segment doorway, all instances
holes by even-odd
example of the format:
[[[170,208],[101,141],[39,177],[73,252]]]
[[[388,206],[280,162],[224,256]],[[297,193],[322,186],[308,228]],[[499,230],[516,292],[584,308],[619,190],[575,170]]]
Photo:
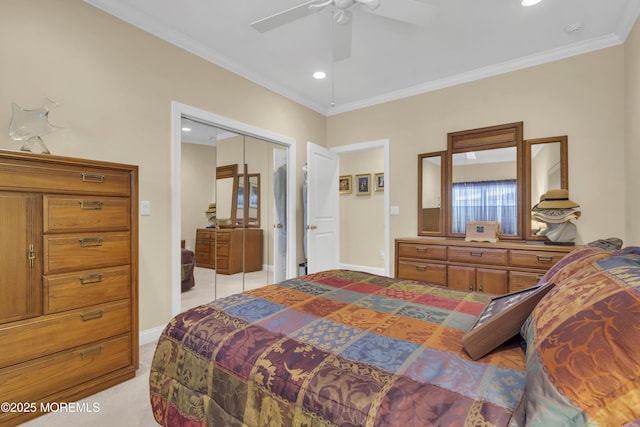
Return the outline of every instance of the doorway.
[[[286,182],[284,186],[287,194],[286,205],[281,211],[281,216],[286,213],[288,229],[296,230],[296,218],[295,214],[296,198],[296,177],[292,167],[295,163],[295,140],[263,129],[258,128],[176,102],[172,102],[172,131],[171,174],[172,178],[171,203],[172,245],[175,249],[172,253],[172,311],[174,315],[182,311],[181,302],[181,254],[179,250],[182,238],[181,186],[182,164],[182,137],[181,130],[183,117],[188,117],[199,122],[204,123],[236,135],[242,143],[241,150],[244,154],[245,145],[256,140],[263,141],[286,152],[284,156],[291,173],[286,173]],[[295,233],[288,233],[284,238],[286,249],[284,264],[286,279],[296,276],[296,244]],[[244,230],[246,226],[240,225],[227,228],[227,232],[236,232],[238,228]],[[261,225],[270,232],[274,224],[265,224]],[[243,156],[239,161],[241,168],[245,161]],[[246,198],[248,208],[252,199]],[[217,165],[213,164],[212,169]],[[202,210],[206,209],[206,204]]]
[[[375,151],[382,151],[383,162],[383,170],[365,170],[361,171],[370,179],[370,189],[371,195],[362,197],[364,199],[382,196],[383,213],[382,218],[383,247],[375,256],[381,258],[382,262],[382,269],[374,267],[369,268],[365,265],[358,264],[357,266],[341,263],[340,267],[349,269],[354,268],[376,274],[390,276],[391,272],[391,249],[390,226],[390,175],[390,143],[389,139],[383,139],[335,147],[330,150],[339,155],[340,162],[342,163],[344,158],[351,155],[361,155]],[[344,226],[341,219],[340,230],[340,238],[343,243],[350,240],[343,235]],[[383,173],[381,184],[383,184],[383,189],[377,188],[377,182],[373,181],[377,179],[379,173]],[[343,202],[342,198],[348,197],[348,195],[341,195],[341,203]],[[356,176],[352,176],[354,186]],[[356,195],[351,198],[360,197]],[[376,195],[376,190],[380,190]],[[370,230],[370,232],[375,232],[375,230]],[[356,192],[355,187],[352,191]]]

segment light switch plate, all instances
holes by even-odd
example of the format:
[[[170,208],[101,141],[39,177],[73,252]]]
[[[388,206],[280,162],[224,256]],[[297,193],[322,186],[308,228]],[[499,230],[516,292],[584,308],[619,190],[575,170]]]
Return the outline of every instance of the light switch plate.
[[[141,201],[140,204],[140,214],[146,216],[150,215],[150,201]]]

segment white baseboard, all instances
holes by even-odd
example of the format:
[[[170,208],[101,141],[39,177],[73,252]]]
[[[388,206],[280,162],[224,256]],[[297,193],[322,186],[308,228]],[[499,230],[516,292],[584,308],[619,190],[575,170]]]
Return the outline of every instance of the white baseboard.
[[[157,342],[160,336],[166,325],[162,325],[154,328],[145,330],[140,332],[139,337],[139,344],[140,346],[151,343]]]
[[[380,275],[385,275],[384,270],[384,268],[379,268],[375,267],[365,266],[346,264],[340,264],[340,268],[343,269],[351,270],[356,271],[362,271],[373,274]]]

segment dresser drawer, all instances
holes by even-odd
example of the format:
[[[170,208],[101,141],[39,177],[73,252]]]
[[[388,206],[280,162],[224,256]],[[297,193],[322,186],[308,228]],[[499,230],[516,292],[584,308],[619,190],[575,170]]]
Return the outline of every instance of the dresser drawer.
[[[196,239],[209,240],[215,239],[215,231],[214,229],[208,230],[201,229],[197,229],[196,234]]]
[[[398,270],[396,274],[398,278],[414,280],[440,285],[446,285],[447,281],[447,265],[426,263],[407,260],[398,260]]]
[[[48,164],[44,162],[35,162],[18,160],[2,159],[0,163],[0,181],[4,187],[18,189],[38,191],[59,192],[63,191],[67,194],[83,194],[131,196],[131,177],[129,172],[112,169],[102,169],[89,166],[85,167]]]
[[[452,262],[461,262],[475,264],[482,264],[500,266],[504,266],[508,265],[508,250],[504,249],[493,249],[481,247],[468,248],[462,247],[448,247],[448,260]]]
[[[216,247],[216,252],[218,257],[228,257],[229,255],[229,244],[217,244]]]
[[[0,330],[0,340],[2,347],[0,354],[0,368],[57,352],[69,348],[74,347],[128,332],[131,327],[131,308],[129,300],[123,300],[89,307],[82,309],[49,315],[5,325]]]
[[[509,271],[509,292],[513,292],[521,290],[537,285],[540,280],[543,276],[543,273],[536,273],[513,271]]]
[[[44,235],[44,274],[63,272],[82,269],[86,269],[122,265],[128,265],[131,257],[130,236],[129,232],[117,232],[103,233],[98,232],[94,233],[83,233],[60,235]]]
[[[510,254],[511,261],[511,265],[517,267],[542,269],[547,270],[562,259],[567,253],[554,252],[550,252],[518,250],[512,250]]]
[[[124,334],[117,337],[89,344],[0,370],[0,391],[3,401],[14,402],[34,402],[52,394],[132,364],[131,343],[131,334]]]
[[[446,260],[447,258],[446,247],[431,245],[427,245],[416,243],[398,243],[398,253],[396,256],[400,257],[425,259],[436,260]]]
[[[76,197],[44,196],[44,232],[57,232],[91,230],[109,231],[114,230],[128,230],[130,223],[130,201],[126,198],[104,197],[94,197],[90,198]]]
[[[130,296],[131,282],[130,266],[125,266],[114,267],[94,270],[87,270],[70,273],[44,276],[44,313],[48,314],[93,305],[100,303],[125,299]]]
[[[218,241],[227,242],[229,242],[231,239],[231,234],[230,232],[226,232],[220,231],[215,236]]]

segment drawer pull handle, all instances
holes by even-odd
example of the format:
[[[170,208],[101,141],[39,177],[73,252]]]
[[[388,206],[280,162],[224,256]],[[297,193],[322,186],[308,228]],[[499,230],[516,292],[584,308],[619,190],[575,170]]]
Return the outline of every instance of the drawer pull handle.
[[[82,357],[82,360],[84,360],[91,357],[92,358],[97,356],[101,354],[104,348],[104,345],[97,345],[99,346],[92,347],[88,349],[81,351],[80,353]]]
[[[105,178],[105,176],[104,175],[96,174],[83,173],[81,174],[82,180],[82,182],[99,183],[103,183]]]
[[[417,271],[426,271],[427,269],[427,267],[426,266],[422,266],[416,265],[415,267]]]
[[[97,309],[99,310],[94,310],[80,314],[82,321],[86,321],[98,319],[103,317],[104,310],[102,309]]]
[[[101,210],[102,208],[103,202],[98,200],[81,200],[79,201],[80,209],[83,210]]]
[[[472,251],[471,250],[470,255],[476,257],[481,257],[483,256],[483,252],[481,251]]]
[[[547,263],[549,263],[553,261],[553,256],[546,256],[536,255],[538,262]]]
[[[423,247],[415,247],[416,251],[421,253],[425,253],[427,252],[427,248]]]
[[[98,283],[102,282],[103,273],[99,273],[97,274],[92,274],[84,276],[83,276],[79,278],[81,285],[84,285]]]
[[[80,247],[84,248],[91,247],[98,247],[102,246],[103,240],[102,238],[81,238],[83,239],[79,239]]]
[[[469,291],[473,291],[473,284],[469,284],[468,289]]]

